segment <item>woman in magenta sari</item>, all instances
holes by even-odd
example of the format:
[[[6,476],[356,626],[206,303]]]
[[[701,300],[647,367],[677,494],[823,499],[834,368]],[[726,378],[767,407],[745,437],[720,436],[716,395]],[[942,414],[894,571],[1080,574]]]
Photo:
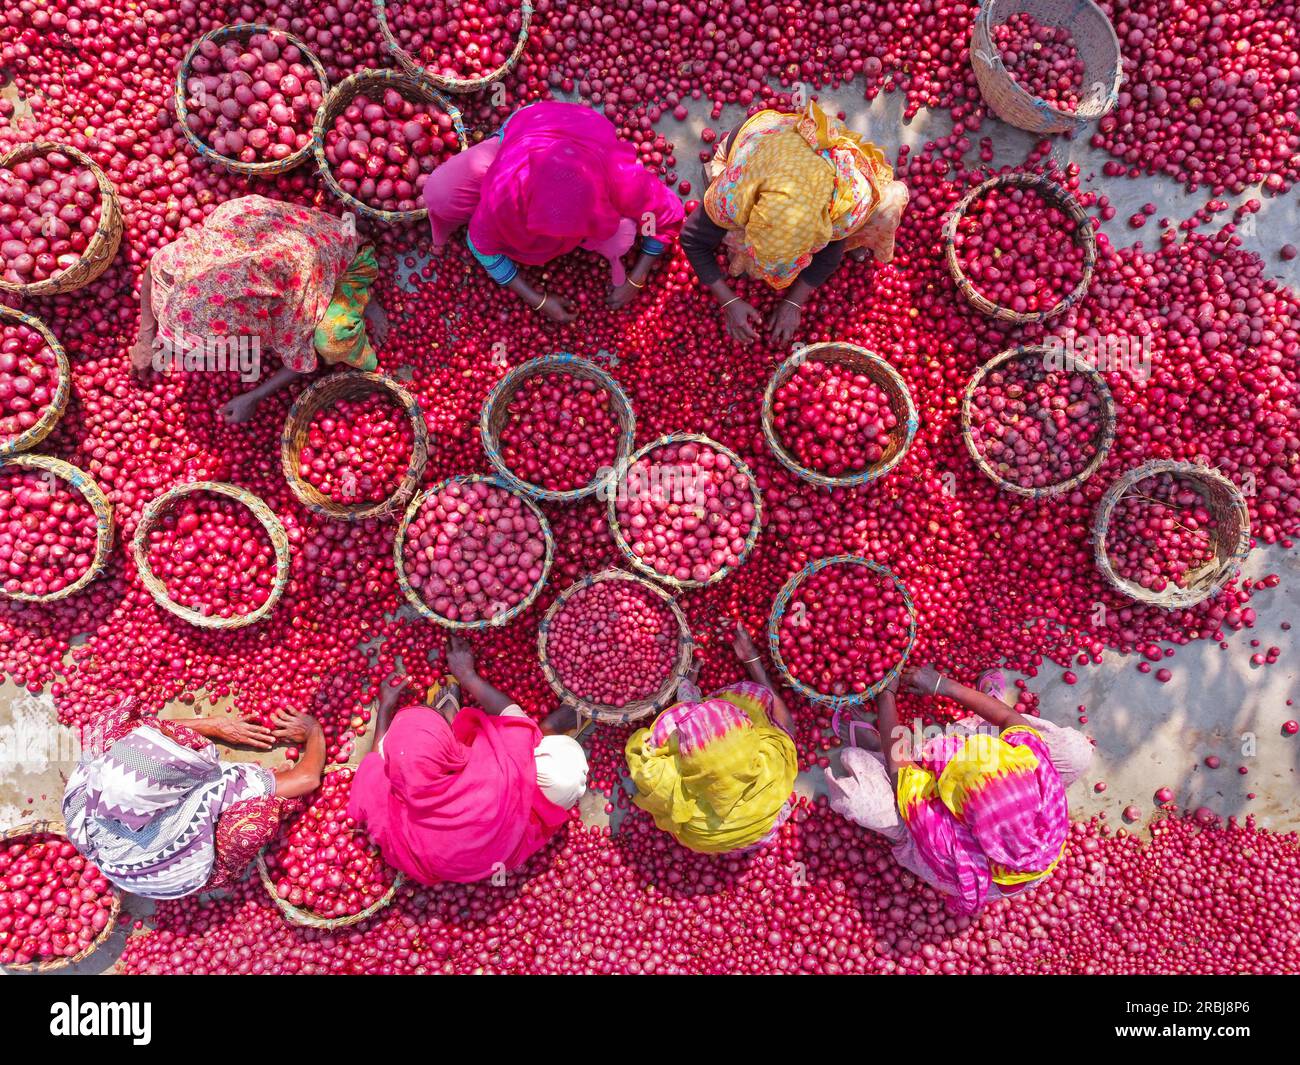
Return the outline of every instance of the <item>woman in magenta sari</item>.
[[[1049,878],[1059,862],[1070,829],[1065,789],[1086,770],[1093,754],[1089,741],[1077,730],[1019,714],[1005,700],[1006,684],[999,670],[986,673],[975,688],[965,687],[927,665],[905,669],[902,680],[909,690],[925,697],[946,696],[972,715],[917,746],[900,726],[893,689],[884,691],[876,698],[879,732],[854,716],[844,722],[839,774],[826,769],[830,806],[848,819],[883,836],[891,844],[895,860],[932,887],[951,897],[956,911],[970,915],[990,901],[1027,890]]]
[[[439,255],[454,231],[467,225],[467,246],[496,283],[512,290],[533,309],[560,323],[574,320],[575,305],[563,296],[534,288],[518,265],[539,266],[579,248],[597,253],[609,261],[612,285],[607,304],[615,309],[627,304],[643,289],[653,265],[679,233],[685,212],[677,196],[639,163],[632,146],[620,140],[613,125],[601,114],[582,105],[547,101],[524,107],[508,118],[501,131],[439,166],[424,184],[424,199],[429,213],[434,253]],[[640,237],[640,254],[630,271],[620,261]]]
[[[453,638],[448,660],[457,682],[433,690],[431,704],[399,706],[405,686],[401,680],[383,685],[376,729],[376,749],[362,760],[353,781],[348,812],[373,838],[388,863],[426,886],[445,881],[471,883],[521,866],[558,831],[586,790],[586,756],[576,740],[553,731],[549,718],[540,729],[518,706],[476,673],[473,656],[466,642]],[[460,707],[460,689],[476,701],[478,707]]]

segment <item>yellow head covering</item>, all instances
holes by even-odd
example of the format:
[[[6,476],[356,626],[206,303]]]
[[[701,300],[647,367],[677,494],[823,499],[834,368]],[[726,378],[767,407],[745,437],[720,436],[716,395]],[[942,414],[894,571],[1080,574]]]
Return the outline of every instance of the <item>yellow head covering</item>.
[[[770,833],[792,792],[798,769],[798,753],[788,733],[771,723],[758,700],[735,690],[721,692],[690,709],[708,715],[719,700],[740,708],[749,716],[748,727],[729,728],[698,749],[684,750],[675,731],[663,744],[654,744],[654,727],[639,730],[630,737],[625,749],[630,776],[636,792],[634,803],[651,814],[657,826],[689,849],[705,853],[726,853],[760,842]],[[682,710],[680,705],[664,713]]]
[[[727,241],[733,273],[760,277],[779,290],[789,286],[816,253],[832,241],[845,239],[861,229],[881,200],[881,191],[894,177],[881,150],[826,115],[814,101],[801,114],[763,110],[749,119],[737,132],[704,198],[704,209],[715,224],[731,231]]]

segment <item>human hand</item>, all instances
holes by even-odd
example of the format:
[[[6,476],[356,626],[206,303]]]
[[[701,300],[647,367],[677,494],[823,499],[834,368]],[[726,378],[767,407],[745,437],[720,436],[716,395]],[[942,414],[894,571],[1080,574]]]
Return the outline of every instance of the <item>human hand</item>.
[[[566,324],[575,320],[577,316],[576,306],[567,298],[554,294],[547,294],[540,307],[534,307],[538,312],[552,321],[562,324]]]
[[[470,644],[462,636],[451,636],[447,657],[448,666],[455,678],[463,684],[470,678],[475,677],[475,658]]]
[[[751,344],[757,335],[757,327],[761,320],[761,314],[751,305],[743,299],[736,299],[727,304],[723,313],[727,333],[733,340],[746,345]]]
[[[378,710],[383,713],[397,706],[408,692],[409,688],[409,678],[401,674],[395,673],[379,686]]]
[[[389,321],[385,309],[372,298],[366,307],[364,314],[366,320],[371,341],[373,346],[380,347],[384,345],[389,332]]]
[[[221,408],[221,414],[226,421],[231,424],[243,424],[252,419],[256,412],[258,400],[246,394],[235,397]]]
[[[759,657],[759,651],[748,631],[738,622],[736,627],[732,645],[735,652],[742,662],[747,660],[751,662]]]
[[[133,346],[129,349],[129,358],[134,376],[142,384],[146,383],[154,373],[153,365],[154,353],[158,346],[158,341],[155,330],[142,330]]]
[[[612,286],[606,301],[608,306],[612,309],[620,309],[637,298],[644,286],[637,287],[630,279],[618,286]]]
[[[273,733],[276,739],[296,744],[305,742],[313,732],[322,731],[318,721],[310,714],[277,710],[272,719],[276,726]]]
[[[938,688],[942,681],[943,677],[935,668],[927,664],[906,667],[902,673],[902,682],[908,690],[926,696],[935,696],[938,692]]]
[[[782,346],[791,340],[801,321],[802,308],[787,299],[780,299],[776,305],[768,320],[767,325],[773,346]]]
[[[257,723],[235,719],[222,720],[216,718],[211,727],[211,737],[231,746],[243,746],[268,751],[274,744],[274,734],[271,730]]]

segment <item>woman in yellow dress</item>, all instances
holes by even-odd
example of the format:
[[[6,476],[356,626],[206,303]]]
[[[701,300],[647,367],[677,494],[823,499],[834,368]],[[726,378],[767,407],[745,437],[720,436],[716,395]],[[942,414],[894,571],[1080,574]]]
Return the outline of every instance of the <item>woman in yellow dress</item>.
[[[717,854],[753,849],[770,841],[790,814],[798,766],[793,716],[768,679],[753,640],[743,627],[737,626],[733,647],[750,679],[732,684],[703,698],[695,683],[698,667],[679,688],[680,702],[663,711],[650,726],[631,735],[625,749],[636,805],[653,815],[656,825],[692,851]]]
[[[747,345],[755,338],[760,312],[730,289],[716,260],[717,247],[724,245],[732,276],[746,275],[766,281],[780,296],[767,324],[774,344],[783,344],[792,337],[811,293],[833,273],[847,250],[860,259],[868,252],[884,264],[893,257],[895,233],[908,200],[907,187],[895,178],[882,150],[827,116],[814,101],[801,112],[760,111],[721,141],[706,174],[711,179],[700,206],[688,217],[681,234],[681,244],[698,277],[719,302],[729,336]]]

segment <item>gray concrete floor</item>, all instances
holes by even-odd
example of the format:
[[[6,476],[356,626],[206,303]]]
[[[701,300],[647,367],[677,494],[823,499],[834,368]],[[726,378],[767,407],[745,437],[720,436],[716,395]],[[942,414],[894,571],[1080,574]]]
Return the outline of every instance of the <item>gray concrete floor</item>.
[[[1102,666],[1074,668],[1080,682],[1067,686],[1053,667],[1031,681],[1045,717],[1062,724],[1078,725],[1077,705],[1087,705],[1088,724],[1080,727],[1097,742],[1097,754],[1092,771],[1071,790],[1071,805],[1077,817],[1103,812],[1115,824],[1128,804],[1140,806],[1143,822],[1155,811],[1153,792],[1167,785],[1181,807],[1206,806],[1222,816],[1255,813],[1263,826],[1280,831],[1300,829],[1300,804],[1295,802],[1300,738],[1283,736],[1281,723],[1300,715],[1287,701],[1298,698],[1293,633],[1280,630],[1284,620],[1300,627],[1300,553],[1277,548],[1255,551],[1247,565],[1250,574],[1282,573],[1281,587],[1258,594],[1252,604],[1259,614],[1255,628],[1230,635],[1226,652],[1210,642],[1182,648],[1166,663],[1175,677],[1166,685],[1136,671],[1137,657],[1107,654]],[[50,697],[32,697],[0,682],[0,827],[58,815],[62,787],[77,754],[65,730],[57,728]],[[1108,156],[1087,146],[1085,139],[1055,145],[1058,158],[1079,164],[1083,187],[1107,193],[1118,214],[1102,227],[1114,245],[1158,244],[1160,218],[1188,218],[1210,197],[1207,189],[1190,195],[1169,178],[1103,179],[1100,171]],[[901,95],[881,95],[866,108],[858,86],[821,95],[827,110],[846,110],[850,124],[894,152],[904,142],[916,149],[952,128],[947,113],[923,111],[903,124]],[[1270,276],[1300,288],[1300,259],[1282,263],[1277,250],[1300,235],[1300,187],[1283,196],[1268,198],[1257,189],[1224,198],[1232,208],[1254,196],[1263,202],[1261,211],[1238,228],[1246,247],[1262,256]],[[708,101],[694,101],[685,124],[665,117],[658,129],[675,142],[679,173],[699,191],[699,131],[705,126],[729,129],[743,114],[731,108],[711,122]],[[1021,162],[1037,138],[992,120],[970,138],[993,137],[996,165]],[[126,934],[120,932],[79,969],[105,972],[119,955]],[[1283,648],[1280,662],[1267,668],[1250,666],[1250,639]],[[1159,209],[1143,230],[1131,230],[1126,219],[1148,201]],[[592,796],[582,812],[589,821],[606,821],[605,796]],[[819,786],[820,773],[802,775],[799,788],[809,794]],[[131,900],[129,910],[145,917],[150,908],[140,900]],[[1209,754],[1219,755],[1223,765],[1211,771],[1202,761]],[[180,716],[190,709],[174,707],[164,713]],[[1098,781],[1107,784],[1103,794],[1093,791]],[[1220,223],[1232,219],[1230,211],[1216,217]]]

